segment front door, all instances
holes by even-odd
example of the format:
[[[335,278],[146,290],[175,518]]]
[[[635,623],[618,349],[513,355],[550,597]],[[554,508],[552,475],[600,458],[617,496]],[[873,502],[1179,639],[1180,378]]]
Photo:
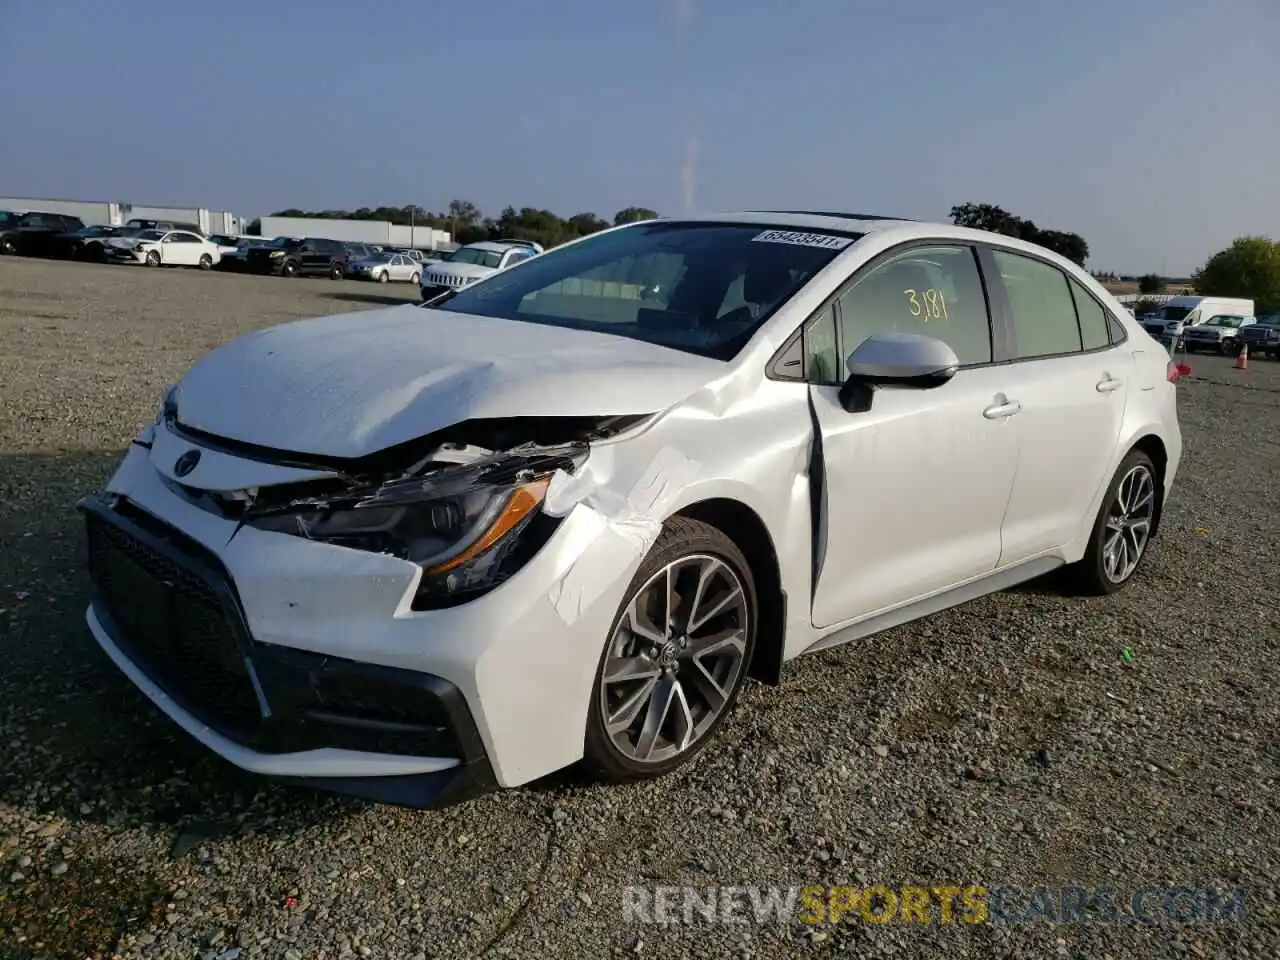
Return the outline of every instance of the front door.
[[[1080,285],[1053,264],[1009,251],[992,250],[992,281],[1003,290],[1009,316],[1012,362],[1007,366],[1009,396],[1022,406],[1014,421],[1019,443],[1017,474],[1003,528],[1002,566],[1056,551],[1075,538],[1092,518],[1094,500],[1111,478],[1134,364],[1131,345],[1113,344],[1105,309]]]
[[[808,347],[823,342],[822,334],[806,338],[806,353],[828,355],[818,366],[828,372],[809,388],[823,459],[822,496],[812,617],[815,626],[828,627],[872,615],[986,575],[996,568],[1001,554],[1001,527],[1017,463],[1017,435],[1007,398],[1007,368],[993,364],[990,314],[974,249],[961,245],[938,244],[906,248],[861,271],[832,304],[830,321],[838,331],[833,348]],[[867,336],[891,331],[912,332],[941,339],[952,347],[963,367],[946,385],[930,389],[880,388],[867,412],[846,412],[837,397],[846,366],[831,360],[849,356]]]

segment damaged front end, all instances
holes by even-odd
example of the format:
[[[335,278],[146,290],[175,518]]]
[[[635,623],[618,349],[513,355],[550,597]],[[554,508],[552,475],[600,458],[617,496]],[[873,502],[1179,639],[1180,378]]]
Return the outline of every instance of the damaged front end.
[[[612,418],[567,424],[549,433],[545,422],[521,431],[508,423],[498,432],[492,423],[475,423],[470,430],[455,429],[397,452],[398,465],[382,453],[377,463],[349,464],[329,478],[300,484],[252,489],[218,496],[220,511],[249,527],[373,553],[391,555],[415,564],[422,570],[412,603],[414,610],[436,609],[464,603],[486,593],[516,573],[550,539],[561,519],[542,510],[548,489],[556,473],[575,474],[586,461],[591,443],[633,425],[643,417]],[[530,435],[561,442],[543,443],[528,439],[500,450],[464,441],[472,439],[507,440]],[[386,472],[377,475],[369,466],[381,466]]]

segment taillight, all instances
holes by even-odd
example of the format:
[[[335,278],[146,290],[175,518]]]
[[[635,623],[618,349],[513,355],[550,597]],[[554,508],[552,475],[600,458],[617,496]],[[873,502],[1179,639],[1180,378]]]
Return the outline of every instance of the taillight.
[[[1190,365],[1176,363],[1171,359],[1167,365],[1167,380],[1171,383],[1176,383],[1181,377],[1191,375],[1192,371]]]

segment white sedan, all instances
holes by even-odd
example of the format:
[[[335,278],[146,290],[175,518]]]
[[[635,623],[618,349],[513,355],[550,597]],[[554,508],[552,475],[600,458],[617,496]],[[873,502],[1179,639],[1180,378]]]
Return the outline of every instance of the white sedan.
[[[109,256],[114,260],[141,263],[151,267],[166,266],[187,266],[210,270],[221,260],[222,250],[219,245],[206,238],[188,231],[178,230],[144,230],[133,236],[109,239],[107,248]]]
[[[1182,453],[1175,384],[1184,371],[1084,269],[1030,242],[953,226],[828,213],[759,212],[628,224],[574,241],[434,302],[288,323],[248,334],[205,355],[168,393],[100,496],[83,501],[94,590],[87,625],[113,662],[178,725],[214,752],[248,771],[403,804],[443,804],[488,788],[520,786],[580,760],[602,779],[626,782],[667,774],[712,742],[748,678],[776,685],[793,657],[849,642],[1063,567],[1085,593],[1112,594],[1134,579],[1156,536]]]

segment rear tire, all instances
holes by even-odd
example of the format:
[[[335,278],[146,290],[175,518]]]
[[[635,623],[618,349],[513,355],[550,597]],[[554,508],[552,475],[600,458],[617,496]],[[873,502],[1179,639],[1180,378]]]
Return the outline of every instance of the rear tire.
[[[591,696],[584,745],[584,767],[598,780],[630,782],[663,776],[695,757],[709,742],[734,705],[747,674],[756,636],[758,603],[749,564],[736,544],[721,530],[690,518],[676,517],[667,522],[627,588],[600,657]]]
[[[1144,451],[1134,448],[1121,462],[1102,501],[1085,554],[1068,572],[1075,586],[1082,592],[1093,595],[1110,595],[1122,589],[1130,582],[1149,552],[1151,536],[1159,516],[1160,499],[1163,493],[1153,461]]]
[[[420,283],[420,274],[416,272],[411,275],[410,280],[411,284],[418,286]]]
[[[0,240],[0,254],[8,255],[12,255],[16,254],[16,245],[14,241],[11,237],[5,237]]]

